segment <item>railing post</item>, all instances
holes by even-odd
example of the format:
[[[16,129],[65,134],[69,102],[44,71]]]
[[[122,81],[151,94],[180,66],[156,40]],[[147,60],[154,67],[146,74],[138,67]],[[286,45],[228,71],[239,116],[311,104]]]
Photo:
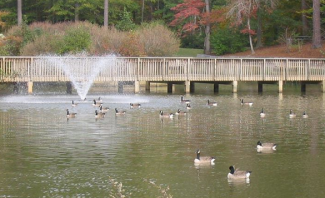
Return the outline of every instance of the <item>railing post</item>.
[[[188,82],[189,78],[190,64],[190,58],[188,58],[187,62],[186,75],[186,79]],[[192,70],[191,69],[191,71],[192,71]]]
[[[162,71],[162,80],[164,80],[165,72],[166,68],[167,70],[166,62],[166,58],[163,58],[163,62]]]
[[[262,79],[264,82],[265,78],[265,70],[266,60],[264,57],[263,62],[263,70],[262,68],[263,73],[262,76],[263,74]]]

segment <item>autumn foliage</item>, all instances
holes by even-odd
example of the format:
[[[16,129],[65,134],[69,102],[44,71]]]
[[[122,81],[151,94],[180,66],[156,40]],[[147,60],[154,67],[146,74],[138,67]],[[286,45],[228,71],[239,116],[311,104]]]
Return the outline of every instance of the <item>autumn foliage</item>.
[[[66,22],[53,24],[46,22],[34,23],[28,26],[23,27],[15,26],[10,29],[5,35],[5,39],[0,40],[0,55],[32,55],[30,56],[45,54],[67,54],[85,52],[90,55],[94,55],[98,56],[108,54],[116,54],[122,56],[169,56],[177,52],[180,44],[179,39],[165,26],[161,24],[153,24],[139,28],[133,31],[120,31],[113,27],[109,28],[102,27],[98,25],[87,22]]]
[[[213,10],[209,12],[209,13],[204,10],[205,6],[205,4],[203,0],[184,0],[184,3],[179,4],[171,9],[171,10],[175,12],[174,19],[169,25],[172,26],[176,26],[180,25],[182,26],[178,33],[181,35],[185,35],[194,31],[200,27],[209,24],[214,24],[225,20],[225,19],[224,15],[225,11],[224,9]]]

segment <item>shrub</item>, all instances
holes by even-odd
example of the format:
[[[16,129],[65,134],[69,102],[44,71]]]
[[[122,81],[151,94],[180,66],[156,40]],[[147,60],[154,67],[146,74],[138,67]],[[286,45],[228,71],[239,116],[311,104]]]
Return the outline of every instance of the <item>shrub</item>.
[[[58,54],[75,53],[81,52],[84,51],[89,51],[91,43],[90,35],[89,31],[85,28],[81,26],[77,27],[71,27],[71,29],[68,29],[66,33],[63,38],[63,44],[59,50],[57,52]]]
[[[239,32],[239,31],[229,28],[220,28],[211,34],[211,45],[213,53],[218,54],[216,55],[221,55],[229,53],[234,53],[239,52],[247,50],[246,49],[249,45],[249,41],[247,37]]]
[[[165,26],[161,24],[158,22],[154,22],[149,24],[144,24],[141,28],[137,30],[137,34],[139,35],[139,40],[140,42],[144,47],[145,54],[149,56],[170,56],[174,54],[179,50],[180,42],[179,40],[174,33]]]

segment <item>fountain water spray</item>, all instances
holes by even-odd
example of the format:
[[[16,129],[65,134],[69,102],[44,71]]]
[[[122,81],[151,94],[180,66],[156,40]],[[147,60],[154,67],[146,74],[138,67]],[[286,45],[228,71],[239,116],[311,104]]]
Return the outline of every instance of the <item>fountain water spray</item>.
[[[107,56],[103,57],[96,57],[74,56],[71,55],[67,56],[43,56],[35,61],[44,61],[46,66],[58,67],[63,70],[65,74],[69,79],[72,83],[82,101],[85,99],[88,92],[97,76],[98,76],[100,72],[103,72],[110,67],[114,66],[116,63],[116,56],[112,55]]]

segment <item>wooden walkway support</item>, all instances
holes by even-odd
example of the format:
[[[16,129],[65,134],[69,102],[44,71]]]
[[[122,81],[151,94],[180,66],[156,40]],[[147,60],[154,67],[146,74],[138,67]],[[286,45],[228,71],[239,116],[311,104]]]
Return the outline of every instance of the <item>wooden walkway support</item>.
[[[146,81],[146,89],[150,89],[150,82],[162,83],[166,83],[168,92],[172,92],[174,84],[184,84],[186,93],[195,91],[194,87],[195,83],[213,83],[215,92],[219,92],[219,84],[228,84],[232,85],[234,94],[238,91],[238,82],[258,82],[258,91],[263,92],[263,84],[278,84],[280,93],[283,92],[283,83],[291,81],[300,82],[302,86],[300,90],[305,91],[307,84],[321,84],[324,93],[325,71],[325,59],[269,58],[195,58],[169,57],[66,57],[9,57],[0,57],[0,82],[27,83],[28,92],[32,94],[33,82],[55,82],[88,81],[91,75],[94,83],[103,83],[113,81],[118,82],[120,91],[123,91],[123,82],[132,82],[135,87],[135,92],[140,92],[140,81]]]

